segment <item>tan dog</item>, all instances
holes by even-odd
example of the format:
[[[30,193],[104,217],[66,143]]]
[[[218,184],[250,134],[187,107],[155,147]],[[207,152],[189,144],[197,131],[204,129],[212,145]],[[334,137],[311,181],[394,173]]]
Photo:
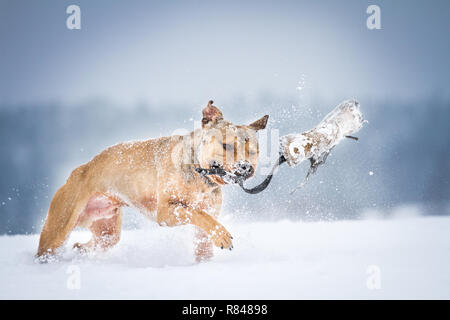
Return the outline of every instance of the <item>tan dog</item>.
[[[111,247],[119,241],[121,231],[122,207],[130,205],[135,207],[162,226],[172,226],[190,224],[197,226],[196,256],[197,262],[212,256],[212,244],[222,248],[232,248],[232,236],[216,219],[220,212],[222,200],[221,185],[237,182],[236,178],[246,179],[253,175],[257,164],[258,150],[256,131],[265,128],[268,119],[267,115],[249,125],[236,125],[224,120],[221,111],[210,102],[203,111],[202,127],[185,136],[173,136],[130,143],[122,143],[106,149],[87,163],[75,169],[66,182],[56,193],[51,202],[47,218],[41,234],[37,256],[44,260],[55,253],[56,249],[62,245],[72,230],[77,226],[89,228],[94,236],[86,245],[77,243],[73,246],[83,250]],[[225,176],[202,176],[194,170],[199,167],[205,168],[223,168],[226,172]]]

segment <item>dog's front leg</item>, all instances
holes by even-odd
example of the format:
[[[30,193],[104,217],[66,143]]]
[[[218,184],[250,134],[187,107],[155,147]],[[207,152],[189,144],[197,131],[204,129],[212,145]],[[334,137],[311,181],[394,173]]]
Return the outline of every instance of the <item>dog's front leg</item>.
[[[206,261],[212,258],[213,256],[213,245],[207,234],[202,230],[196,226],[196,230],[194,240],[195,251],[194,251],[196,262],[201,262]]]
[[[200,209],[196,209],[176,204],[167,203],[167,204],[158,206],[157,220],[160,225],[174,226],[187,224],[191,224],[196,226],[205,232],[207,236],[216,247],[232,249],[232,236],[219,222],[210,215]]]

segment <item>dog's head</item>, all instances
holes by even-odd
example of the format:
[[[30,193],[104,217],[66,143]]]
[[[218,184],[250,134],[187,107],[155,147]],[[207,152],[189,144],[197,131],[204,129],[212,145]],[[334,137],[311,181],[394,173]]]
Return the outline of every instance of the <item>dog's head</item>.
[[[249,178],[254,175],[257,165],[259,149],[258,148],[257,131],[265,128],[269,116],[267,115],[248,125],[236,125],[223,119],[222,112],[215,106],[213,106],[213,101],[209,101],[208,105],[203,109],[202,130],[202,137],[198,155],[201,168],[221,168],[225,170],[226,174],[221,176],[215,175],[210,176],[211,179],[220,184],[236,183]]]

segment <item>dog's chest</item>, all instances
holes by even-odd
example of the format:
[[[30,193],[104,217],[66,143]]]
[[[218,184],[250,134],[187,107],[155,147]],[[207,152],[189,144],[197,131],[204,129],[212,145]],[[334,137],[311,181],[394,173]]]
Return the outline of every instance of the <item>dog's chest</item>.
[[[208,189],[204,190],[200,190],[192,192],[190,197],[191,197],[190,201],[193,205],[193,206],[207,211],[207,212],[212,214],[221,203],[221,194],[215,190]]]

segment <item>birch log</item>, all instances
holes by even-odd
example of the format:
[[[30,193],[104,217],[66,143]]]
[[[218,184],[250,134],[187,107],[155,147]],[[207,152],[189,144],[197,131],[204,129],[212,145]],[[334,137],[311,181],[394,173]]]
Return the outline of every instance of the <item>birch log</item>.
[[[285,158],[289,166],[293,167],[299,164],[303,161],[307,159],[311,160],[311,163],[317,162],[326,157],[332,148],[345,138],[355,133],[361,129],[364,121],[362,114],[359,107],[359,102],[355,100],[348,100],[341,103],[333,110],[315,127],[308,131],[298,134],[288,134],[280,138],[280,149],[281,153]]]

